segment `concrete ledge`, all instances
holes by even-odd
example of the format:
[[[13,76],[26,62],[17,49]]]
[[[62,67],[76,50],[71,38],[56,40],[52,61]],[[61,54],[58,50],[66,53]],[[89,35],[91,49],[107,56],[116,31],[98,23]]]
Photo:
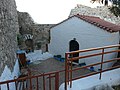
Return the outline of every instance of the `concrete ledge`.
[[[74,80],[72,84],[72,88],[69,87],[69,84],[68,86],[68,90],[93,90],[93,88],[99,85],[106,85],[104,84],[111,86],[115,85],[119,85],[120,83],[120,68],[119,68],[117,69],[116,69],[102,73],[102,78],[103,79],[99,80],[99,74],[98,74],[84,78],[76,80]],[[60,86],[59,90],[64,90],[64,83]]]

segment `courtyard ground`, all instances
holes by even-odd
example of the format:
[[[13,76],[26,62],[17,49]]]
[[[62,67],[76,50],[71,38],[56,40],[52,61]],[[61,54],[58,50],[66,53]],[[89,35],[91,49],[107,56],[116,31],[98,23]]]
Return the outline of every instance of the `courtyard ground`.
[[[40,61],[36,61],[34,62],[29,65],[29,69],[31,70],[31,74],[34,75],[38,75],[39,74],[51,72],[55,71],[64,70],[65,68],[65,63],[64,62],[60,62],[60,61],[53,59],[55,58],[51,58],[46,60]],[[91,72],[89,69],[82,69],[78,71],[76,71],[73,73],[73,77],[74,77],[87,74]],[[63,82],[64,84],[65,76],[64,77],[65,73],[63,72],[60,73],[59,82],[59,87]],[[42,84],[43,86],[42,79],[43,78],[39,79],[39,89],[42,90],[43,90]],[[32,82],[34,82],[33,87],[34,90],[36,90],[36,86],[35,81],[37,81],[33,79]],[[54,81],[52,81],[52,85],[51,90],[55,90],[54,87],[55,86],[54,83],[55,85]],[[73,66],[73,68],[77,67],[79,66]],[[49,85],[45,85],[48,86],[45,88],[49,88],[48,87]],[[50,89],[46,89],[48,90]],[[47,83],[47,80],[46,81]]]

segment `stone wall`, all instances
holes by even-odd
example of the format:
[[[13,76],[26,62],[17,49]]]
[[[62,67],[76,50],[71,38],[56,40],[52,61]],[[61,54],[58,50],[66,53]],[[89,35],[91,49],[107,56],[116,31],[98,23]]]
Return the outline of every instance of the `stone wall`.
[[[19,31],[21,35],[28,34],[32,34],[32,26],[34,23],[34,22],[31,17],[27,12],[19,12],[18,10],[18,16],[19,28],[20,30]]]
[[[12,71],[13,69],[13,67],[15,63],[16,58],[17,42],[17,34],[19,30],[18,21],[18,17],[16,7],[15,1],[13,0],[0,0],[0,76],[2,72],[4,69],[6,64]]]
[[[107,6],[100,6],[96,8],[93,8],[81,5],[77,5],[77,7],[75,7],[75,8],[71,10],[70,15],[71,16],[78,14],[91,16],[95,16],[100,17],[100,18],[113,23],[116,24],[120,25],[120,18],[115,16],[109,11],[109,7]]]
[[[35,24],[31,16],[26,12],[18,12],[18,16],[19,26],[20,31],[19,31],[22,37],[22,39],[24,39],[25,36],[29,34],[30,34],[34,37],[32,38],[33,40],[33,45],[34,49],[42,49],[44,52],[46,49],[46,44],[50,43],[49,42],[49,38],[50,36],[49,31],[50,27],[54,25],[55,24]],[[22,42],[20,46],[19,44],[20,49],[27,49],[27,47],[25,43],[25,40],[22,40]]]
[[[48,44],[50,40],[49,41],[50,37],[50,27],[51,27],[55,24],[34,24],[33,27],[33,33],[34,47],[36,49],[42,49],[43,52],[46,51],[46,44]]]
[[[31,17],[27,12],[19,12],[18,10],[17,14],[18,12],[18,16],[19,30],[19,34],[20,32],[19,36],[18,34],[19,42],[18,44],[20,49],[27,49],[28,47],[25,42],[26,42],[25,36],[29,34],[32,35],[32,27],[34,23],[34,22]]]

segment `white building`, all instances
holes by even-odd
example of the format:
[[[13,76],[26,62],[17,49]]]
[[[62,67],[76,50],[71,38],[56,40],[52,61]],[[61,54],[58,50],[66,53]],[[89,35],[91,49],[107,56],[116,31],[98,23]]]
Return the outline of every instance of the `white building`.
[[[72,48],[76,47],[80,50],[83,49],[99,47],[110,45],[119,44],[119,34],[120,26],[107,22],[97,17],[81,15],[75,15],[65,20],[51,28],[50,33],[50,43],[48,47],[50,53],[54,55],[62,55],[62,57],[65,57],[65,53],[71,51],[70,48]],[[79,60],[79,63],[85,62],[86,64],[90,64],[94,62],[94,63],[99,61],[100,59],[101,61],[101,57],[97,56],[99,57],[86,58],[86,59]],[[105,55],[105,60],[110,59],[117,56],[114,52],[113,54]],[[70,47],[71,45],[69,44],[74,44],[74,38],[76,39],[77,47],[76,45],[72,45],[72,47]],[[105,67],[111,66],[111,64],[107,65]],[[92,59],[93,60],[88,60],[88,59]],[[99,69],[99,67],[95,68],[98,69]]]

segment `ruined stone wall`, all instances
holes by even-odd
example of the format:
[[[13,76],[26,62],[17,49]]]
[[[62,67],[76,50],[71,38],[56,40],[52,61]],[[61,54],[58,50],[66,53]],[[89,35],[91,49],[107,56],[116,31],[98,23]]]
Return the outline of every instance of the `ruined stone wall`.
[[[31,27],[34,23],[34,22],[31,17],[27,12],[19,12],[18,10],[18,17],[19,27],[20,31],[19,29],[20,34],[24,35],[25,34],[32,34],[32,27]]]
[[[19,27],[18,24],[18,18],[17,14],[16,5],[14,0],[0,0],[0,76],[1,74],[4,69],[5,65],[7,65],[12,71],[13,69],[13,67],[15,63],[16,58],[17,42],[17,35]]]
[[[47,44],[48,44],[50,40],[49,41],[50,37],[50,30],[49,32],[50,28],[51,27],[55,24],[36,24],[34,25],[33,26],[33,35],[34,45],[35,49],[43,49],[41,50],[45,51],[46,45]]]
[[[34,49],[42,49],[44,52],[46,48],[46,44],[50,43],[49,42],[50,33],[49,35],[49,33],[50,27],[54,25],[55,24],[35,24],[31,16],[26,12],[18,12],[18,16],[19,26],[20,31],[19,31],[23,38],[21,39],[24,39],[25,35],[30,34],[34,37],[32,38],[33,40],[33,45]],[[20,49],[27,49],[27,46],[25,44],[25,40],[23,40],[22,43],[22,45],[20,45]]]
[[[119,25],[120,25],[120,18],[118,17],[117,17],[110,12],[109,7],[105,6],[100,6],[96,8],[93,8],[82,5],[77,5],[77,7],[75,7],[75,8],[71,10],[70,15],[71,16],[78,14],[91,16],[95,16],[100,17],[100,18],[113,23]]]
[[[26,50],[28,47],[25,43],[26,42],[25,35],[29,35],[28,34],[32,35],[32,29],[33,31],[32,26],[34,23],[34,22],[31,17],[27,12],[19,12],[18,10],[17,14],[18,12],[18,17],[19,29],[19,33],[21,34],[18,35],[19,41],[18,45],[20,49]]]

